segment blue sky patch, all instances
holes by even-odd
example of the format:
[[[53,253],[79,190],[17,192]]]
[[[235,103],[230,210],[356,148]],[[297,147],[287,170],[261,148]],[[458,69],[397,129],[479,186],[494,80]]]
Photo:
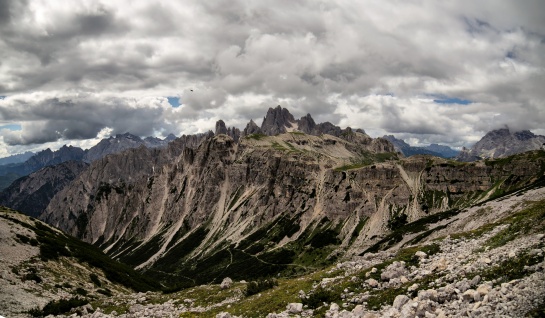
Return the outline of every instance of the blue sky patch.
[[[4,96],[0,95],[0,100],[4,100],[7,96]]]
[[[180,101],[179,103],[180,97],[174,96],[169,96],[171,97],[167,97],[168,101],[171,105],[171,106],[175,107],[179,107],[180,105]]]
[[[22,126],[19,124],[8,124],[6,125],[2,125],[0,126],[0,130],[3,129],[8,129],[14,131],[18,131],[22,130]]]
[[[472,101],[464,99],[447,97],[443,97],[443,98],[432,100],[436,103],[443,104],[456,104],[467,105],[472,103]]]

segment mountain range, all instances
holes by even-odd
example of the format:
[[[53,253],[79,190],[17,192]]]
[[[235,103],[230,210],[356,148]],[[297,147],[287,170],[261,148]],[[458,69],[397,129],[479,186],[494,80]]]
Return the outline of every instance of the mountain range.
[[[433,156],[404,155],[386,138],[371,138],[362,129],[341,128],[329,123],[316,124],[309,114],[296,120],[286,108],[276,107],[268,110],[260,127],[251,120],[242,131],[218,121],[214,132],[176,138],[163,147],[137,146],[119,150],[117,137],[105,140],[94,151],[97,159],[64,162],[41,169],[17,181],[0,195],[2,202],[36,217],[70,237],[82,240],[155,282],[157,286],[189,301],[169,308],[185,318],[198,311],[206,317],[232,317],[215,309],[230,311],[226,301],[198,309],[196,292],[225,294],[233,281],[258,280],[254,290],[267,286],[274,291],[258,295],[272,304],[281,301],[270,277],[281,277],[284,294],[299,293],[300,302],[284,304],[285,312],[276,316],[266,316],[281,308],[276,305],[268,311],[242,315],[253,317],[283,317],[309,310],[311,315],[340,313],[342,309],[331,304],[334,300],[350,310],[345,317],[364,317],[352,313],[356,310],[373,310],[386,316],[389,309],[412,311],[407,317],[425,316],[425,312],[446,304],[444,312],[463,312],[462,302],[470,301],[465,292],[472,289],[471,303],[482,301],[484,294],[474,295],[482,279],[487,279],[487,292],[517,277],[509,273],[496,280],[477,264],[493,264],[529,279],[544,258],[530,250],[542,247],[541,238],[533,237],[543,229],[543,212],[527,202],[541,202],[545,183],[545,151],[538,149],[505,157],[507,150],[497,156],[503,158],[465,162]],[[455,299],[450,292],[442,301],[427,294],[446,284],[454,291],[464,289]],[[228,294],[229,299],[253,299],[249,283],[242,282],[235,286],[247,286],[246,294]],[[477,273],[479,280],[464,283],[462,279],[468,273]],[[504,247],[516,250],[515,256],[505,256]],[[39,237],[41,226],[30,224],[32,231]],[[474,265],[470,268],[457,264],[462,258]],[[139,139],[127,135],[127,144],[136,144]],[[400,304],[393,300],[402,295],[410,299]],[[82,154],[66,146],[64,153]],[[489,303],[501,303],[500,298],[490,297]],[[144,296],[137,296],[130,301],[133,306]],[[499,143],[508,135],[496,134]],[[490,247],[478,250],[477,242]],[[127,307],[120,305],[114,308],[127,312]],[[131,306],[134,314],[144,309]],[[471,255],[491,260],[473,260]],[[110,147],[118,152],[105,154]],[[523,149],[509,142],[508,147]],[[531,291],[542,291],[536,284]]]
[[[172,133],[163,140],[158,138],[150,137],[143,139],[129,133],[125,133],[110,137],[102,140],[96,145],[87,150],[84,150],[78,147],[64,145],[60,149],[53,151],[50,149],[46,149],[35,154],[27,153],[13,157],[4,158],[7,163],[0,165],[0,190],[4,189],[17,179],[39,170],[44,167],[53,166],[68,161],[78,161],[88,163],[101,158],[109,154],[116,153],[132,148],[143,146],[152,148],[157,147],[163,147],[176,138]],[[28,158],[25,160],[21,159]]]
[[[458,156],[459,152],[449,147],[444,145],[432,144],[428,146],[422,147],[415,147],[408,144],[403,140],[395,138],[393,135],[386,135],[382,138],[386,139],[392,143],[397,151],[408,157],[409,156],[420,154],[426,155],[430,155],[445,158],[452,158]]]
[[[0,165],[4,165],[11,164],[21,163],[27,160],[35,154],[35,153],[28,151],[27,152],[19,154],[8,156],[9,157],[0,158]]]

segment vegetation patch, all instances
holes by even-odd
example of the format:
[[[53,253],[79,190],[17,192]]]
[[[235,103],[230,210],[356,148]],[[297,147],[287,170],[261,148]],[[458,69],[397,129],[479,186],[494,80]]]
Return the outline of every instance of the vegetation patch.
[[[406,224],[407,224],[407,220],[408,216],[407,215],[402,213],[394,216],[389,219],[387,225],[389,229],[396,229],[401,227]]]
[[[257,133],[255,134],[251,134],[245,137],[246,139],[261,140],[264,138],[268,137],[267,136],[263,134]]]
[[[168,272],[175,272],[183,265],[185,257],[197,248],[202,242],[206,236],[209,231],[203,227],[198,227],[195,231],[188,235],[185,239],[178,243],[173,247],[161,258],[154,264],[154,269],[161,271]]]
[[[100,280],[96,274],[95,273],[91,273],[90,276],[91,283],[92,281],[94,285],[100,287],[102,286],[102,284]]]
[[[45,305],[43,309],[34,309],[27,312],[34,317],[42,317],[50,315],[59,315],[64,314],[70,312],[74,308],[82,306],[88,304],[89,300],[78,297],[74,297],[69,299],[61,299],[57,301],[51,301]]]
[[[485,242],[485,245],[491,248],[502,246],[521,235],[530,233],[530,231],[537,232],[545,230],[545,200],[533,203],[527,208],[510,217],[495,223],[497,225],[506,223],[507,227],[496,234]]]
[[[254,295],[266,290],[273,288],[273,287],[278,286],[278,281],[274,279],[264,279],[266,280],[262,280],[252,281],[247,284],[245,292],[245,295],[248,296]]]
[[[333,230],[329,229],[324,230],[317,233],[310,239],[310,245],[314,248],[320,248],[324,247],[328,245],[336,245],[340,244],[340,241],[337,236],[339,234]]]
[[[497,284],[510,281],[524,277],[532,273],[527,267],[543,262],[544,258],[544,255],[531,255],[527,253],[522,254],[504,261],[492,267],[487,268],[481,271],[471,273],[467,276],[470,278],[480,275],[485,280],[496,280]]]
[[[291,133],[289,134],[303,136],[307,134],[304,133],[299,131],[293,131],[288,133]]]
[[[444,219],[448,219],[458,214],[460,211],[456,209],[438,213],[428,216],[407,224],[401,226],[373,245],[361,253],[360,256],[370,252],[375,253],[379,251],[387,249],[403,240],[404,235],[411,233],[415,233],[424,232],[428,231],[428,225],[436,223]]]
[[[152,256],[159,250],[164,239],[163,235],[166,233],[166,229],[157,234],[148,241],[135,249],[131,249],[128,253],[119,258],[122,262],[136,266],[141,264],[147,260]]]
[[[356,240],[369,218],[366,216],[361,219],[360,220],[357,225],[353,232],[352,232],[349,244],[351,245]]]
[[[312,309],[314,309],[339,300],[341,299],[339,291],[319,287],[310,293],[302,301],[303,305],[305,305]]]

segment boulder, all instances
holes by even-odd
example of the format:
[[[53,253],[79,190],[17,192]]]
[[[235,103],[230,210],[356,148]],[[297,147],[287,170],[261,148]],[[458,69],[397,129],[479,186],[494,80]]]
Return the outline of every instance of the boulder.
[[[378,281],[372,278],[369,279],[365,281],[369,286],[374,288],[378,287],[379,284]]]
[[[421,251],[417,251],[415,254],[415,257],[416,255],[419,259],[423,259],[427,257],[427,254],[426,253]]]
[[[432,264],[431,269],[433,271],[443,271],[447,269],[448,265],[446,258],[442,257],[440,259]]]
[[[231,278],[227,277],[225,278],[224,278],[220,285],[221,289],[229,289],[231,286],[233,282]]]
[[[408,296],[404,295],[398,295],[394,300],[393,305],[391,305],[399,311],[406,303],[410,301],[410,299]]]
[[[303,304],[301,303],[289,303],[286,308],[289,314],[298,314],[302,312],[303,308]]]

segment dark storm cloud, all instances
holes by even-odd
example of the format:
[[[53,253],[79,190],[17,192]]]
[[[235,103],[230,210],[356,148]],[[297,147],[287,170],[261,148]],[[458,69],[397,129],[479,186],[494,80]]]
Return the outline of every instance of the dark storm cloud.
[[[159,101],[148,101],[142,106],[138,101],[115,98],[105,98],[99,99],[73,96],[62,100],[58,98],[46,98],[30,102],[26,100],[11,98],[4,100],[0,105],[0,117],[4,120],[19,122],[27,122],[21,131],[14,131],[3,137],[8,145],[22,145],[56,141],[60,139],[69,140],[90,139],[95,138],[102,129],[109,128],[113,134],[129,132],[143,136],[153,135],[155,128],[163,125],[165,108]],[[156,107],[147,107],[154,102]]]
[[[24,9],[28,1],[26,0],[0,0],[0,29],[3,29],[7,25],[13,22],[14,19],[17,19],[20,14]]]

